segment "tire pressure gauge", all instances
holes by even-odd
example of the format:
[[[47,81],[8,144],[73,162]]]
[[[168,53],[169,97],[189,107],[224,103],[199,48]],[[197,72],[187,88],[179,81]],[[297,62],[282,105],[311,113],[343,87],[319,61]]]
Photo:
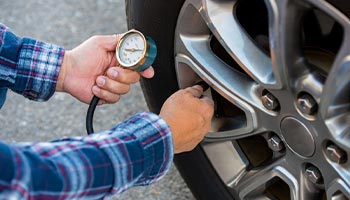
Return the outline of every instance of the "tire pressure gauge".
[[[116,49],[116,56],[117,60],[121,67],[141,72],[145,70],[150,67],[153,63],[157,54],[157,49],[154,41],[150,37],[146,37],[140,32],[136,30],[130,30],[122,35],[118,42]],[[87,114],[86,121],[86,125],[87,133],[90,134],[94,133],[93,126],[93,117],[95,109],[99,101],[98,97],[94,96],[90,104]]]
[[[157,49],[154,41],[150,38],[145,36],[140,32],[135,30],[131,30],[123,34],[118,43],[116,49],[116,57],[120,65],[125,68],[132,69],[138,71],[142,71],[146,69],[151,66],[155,59],[157,53]]]

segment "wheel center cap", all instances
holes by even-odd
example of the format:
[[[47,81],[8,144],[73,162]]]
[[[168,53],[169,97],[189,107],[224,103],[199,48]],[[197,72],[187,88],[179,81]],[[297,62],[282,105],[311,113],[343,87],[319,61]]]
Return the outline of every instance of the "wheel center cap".
[[[303,123],[296,119],[292,117],[287,117],[282,120],[281,124],[281,128],[282,134],[286,142],[290,149],[301,156],[305,157],[309,157],[313,155],[315,151],[315,144],[314,139],[312,135],[308,129]]]

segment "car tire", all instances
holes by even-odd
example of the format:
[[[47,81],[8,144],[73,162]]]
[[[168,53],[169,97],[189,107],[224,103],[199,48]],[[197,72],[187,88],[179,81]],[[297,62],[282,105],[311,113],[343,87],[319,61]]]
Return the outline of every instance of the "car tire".
[[[179,89],[175,74],[174,57],[174,35],[177,18],[183,2],[182,0],[154,0],[150,1],[138,0],[126,0],[126,9],[128,25],[128,29],[136,29],[153,38],[156,42],[158,50],[158,54],[153,66],[157,75],[152,79],[142,79],[141,84],[150,112],[159,113],[162,105],[168,97]],[[200,146],[190,152],[176,155],[174,159],[176,166],[193,194],[197,199],[208,200],[228,200],[233,198],[219,178],[204,154]]]

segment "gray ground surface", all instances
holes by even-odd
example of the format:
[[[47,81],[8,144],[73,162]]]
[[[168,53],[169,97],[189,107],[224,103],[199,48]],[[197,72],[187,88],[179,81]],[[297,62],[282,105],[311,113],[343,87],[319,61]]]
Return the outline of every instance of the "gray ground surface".
[[[91,36],[97,34],[111,34],[126,31],[126,25],[124,7],[124,0],[86,0],[82,1],[74,0],[10,0],[0,0],[0,21],[8,26],[19,35],[36,38],[63,46],[67,49],[72,48]],[[16,94],[9,92],[7,101],[0,113],[0,140],[11,142],[36,141],[47,141],[64,136],[85,135],[85,116],[87,107],[66,94],[56,94],[48,102],[38,103],[27,100]],[[115,199],[130,200],[136,199],[157,200],[183,200],[194,199],[176,170],[173,166],[167,176],[159,182],[152,186],[131,189]],[[105,106],[98,108],[95,119],[95,130],[107,129],[137,112],[148,111],[139,85],[135,85],[129,94],[123,97],[118,104]]]

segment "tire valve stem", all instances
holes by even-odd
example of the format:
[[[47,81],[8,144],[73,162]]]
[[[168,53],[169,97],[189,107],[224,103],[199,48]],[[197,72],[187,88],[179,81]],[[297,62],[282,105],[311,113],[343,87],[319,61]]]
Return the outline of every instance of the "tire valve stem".
[[[204,81],[200,81],[195,84],[193,85],[199,85],[203,88],[203,92],[204,92],[209,89],[210,86]]]

